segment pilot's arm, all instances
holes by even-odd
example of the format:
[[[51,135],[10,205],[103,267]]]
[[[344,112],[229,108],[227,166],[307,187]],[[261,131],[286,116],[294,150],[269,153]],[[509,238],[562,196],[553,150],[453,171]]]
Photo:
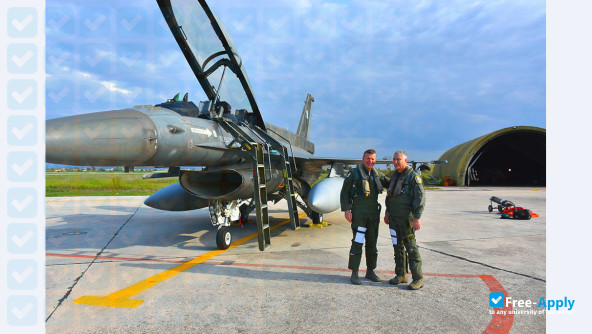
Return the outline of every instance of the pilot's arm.
[[[419,230],[421,227],[420,222],[420,218],[423,212],[425,205],[426,200],[425,197],[425,193],[421,176],[419,173],[414,173],[411,181],[410,179],[410,184],[413,188],[413,199],[412,208],[414,217],[413,222],[413,226],[414,230]]]
[[[352,218],[352,214],[350,208],[350,192],[353,185],[353,174],[350,170],[347,175],[344,181],[341,191],[340,195],[341,211],[345,211],[344,215],[346,220],[351,223]]]

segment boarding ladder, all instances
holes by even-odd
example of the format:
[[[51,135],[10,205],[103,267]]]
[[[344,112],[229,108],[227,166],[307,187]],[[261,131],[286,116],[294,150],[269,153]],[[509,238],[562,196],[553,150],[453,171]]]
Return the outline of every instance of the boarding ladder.
[[[267,142],[271,143],[272,148],[279,152],[283,160],[284,169],[283,170],[284,184],[285,198],[288,204],[288,208],[290,216],[291,226],[293,230],[299,229],[300,223],[293,179],[293,175],[296,169],[293,157],[293,155],[289,154],[287,147],[283,145],[276,139],[269,134],[258,127],[256,127],[255,132]],[[276,133],[281,138],[290,145],[289,141]]]
[[[227,145],[230,149],[236,142],[250,154],[253,160],[253,165],[254,201],[256,208],[256,212],[259,248],[261,252],[270,247],[270,231],[267,196],[265,168],[265,161],[266,155],[269,155],[269,151],[265,142],[256,140],[230,119],[222,118],[217,118],[218,122],[222,128],[232,135],[234,139]]]

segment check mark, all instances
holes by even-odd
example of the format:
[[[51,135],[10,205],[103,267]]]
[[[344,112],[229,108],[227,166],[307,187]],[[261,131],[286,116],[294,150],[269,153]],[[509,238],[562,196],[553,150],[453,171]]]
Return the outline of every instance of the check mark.
[[[92,103],[96,102],[106,91],[106,87],[102,87],[98,89],[94,94],[87,91],[84,94],[88,101]]]
[[[491,300],[494,304],[498,304],[502,298],[502,296],[498,296],[498,298],[491,298]]]
[[[22,236],[13,235],[11,238],[12,241],[20,248],[26,244],[32,237],[34,235],[32,231],[29,230]]]
[[[130,22],[125,19],[123,19],[122,18],[121,23],[127,31],[131,31],[141,20],[143,18],[139,15],[138,15]]]
[[[57,95],[55,92],[51,91],[48,95],[55,103],[59,103],[69,92],[69,88],[68,87],[64,87]]]
[[[163,55],[159,56],[159,60],[165,67],[169,67],[179,56],[180,54],[177,52],[176,52],[167,57],[166,57]]]
[[[280,58],[272,55],[269,55],[267,58],[268,62],[273,66],[276,67],[282,64],[283,62],[284,61]]]
[[[51,63],[54,67],[58,67],[69,55],[69,53],[68,52],[64,52],[59,57],[53,56],[55,55],[50,55],[48,58]]]
[[[48,133],[53,139],[57,139],[61,137],[65,131],[69,128],[69,124],[68,123],[64,123],[59,129],[54,129],[52,126],[49,130],[48,128]]]
[[[12,56],[11,59],[19,68],[21,68],[33,57],[34,53],[31,51],[27,51],[22,57],[18,57],[15,55]]]
[[[15,163],[12,164],[11,168],[20,176],[21,176],[33,165],[33,161],[32,159],[28,159],[21,165],[19,165]]]
[[[92,21],[88,19],[85,20],[84,23],[90,30],[94,32],[101,24],[101,23],[105,21],[106,17],[104,15],[100,15],[95,21]]]
[[[19,273],[15,271],[11,273],[11,276],[20,284],[24,282],[33,272],[35,270],[30,266],[26,268],[24,272],[20,273]]]
[[[323,20],[319,19],[315,21],[309,20],[305,20],[305,25],[310,29],[308,30],[314,31],[318,29],[321,25]]]
[[[21,139],[29,133],[33,128],[33,124],[31,123],[27,123],[22,129],[12,128],[12,132],[19,140]]]
[[[33,308],[33,306],[31,303],[27,303],[22,309],[16,308],[18,307],[13,307],[11,310],[12,314],[16,316],[19,320],[23,319]]]
[[[325,56],[325,53],[323,52],[319,52],[319,53],[312,55],[314,54],[308,54],[304,56],[305,61],[310,65],[315,65],[321,61]]]
[[[131,103],[136,97],[142,93],[142,89],[138,87],[137,87],[132,90],[134,91],[130,91],[125,94],[122,94],[124,99],[129,103]]]
[[[12,206],[20,212],[21,212],[32,202],[33,198],[31,195],[29,195],[21,201],[19,201],[15,199],[11,201]]]
[[[280,29],[288,22],[289,18],[287,15],[284,15],[284,16],[277,20],[268,20],[268,24],[272,27],[272,29],[276,30],[276,31]]]
[[[138,51],[137,51],[131,56],[133,57],[129,58],[125,56],[121,57],[121,61],[128,67],[129,67],[133,66],[138,59],[142,56],[142,52]]]
[[[253,20],[253,18],[250,14],[249,16],[247,16],[240,21],[234,20],[230,23],[235,27],[236,30],[241,31]]]
[[[60,29],[64,24],[68,22],[70,18],[68,15],[65,15],[61,17],[59,21],[56,22],[54,19],[49,20],[48,23],[55,31],[60,30]]]
[[[287,15],[284,15],[284,16],[277,20],[268,20],[268,24],[272,27],[272,29],[276,30],[276,31],[280,29],[288,22],[289,18]]]
[[[142,129],[142,126],[139,121],[138,123],[135,124],[133,128],[128,129],[126,128],[122,128],[121,131],[124,136],[129,139],[130,138],[136,134]]]
[[[89,55],[85,56],[85,61],[92,67],[94,67],[105,57],[106,53],[102,52],[98,52],[96,56],[91,58]]]
[[[33,21],[33,17],[32,15],[28,15],[21,21],[14,19],[11,22],[11,23],[17,30],[22,31]]]
[[[84,129],[84,132],[89,138],[94,139],[103,131],[106,127],[104,123],[100,123],[98,126],[93,129],[87,128]]]
[[[11,95],[19,104],[23,103],[33,92],[33,88],[32,87],[28,87],[21,93],[19,93],[15,91],[12,92]]]

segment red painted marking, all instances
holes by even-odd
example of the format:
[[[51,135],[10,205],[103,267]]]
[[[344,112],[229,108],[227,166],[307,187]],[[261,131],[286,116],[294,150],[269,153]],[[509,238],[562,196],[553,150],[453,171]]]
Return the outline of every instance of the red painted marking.
[[[513,324],[514,315],[510,313],[513,309],[510,303],[510,305],[495,309],[505,311],[505,315],[496,313],[492,315],[492,319],[488,326],[482,333],[493,334],[505,334],[509,332]],[[224,261],[207,261],[202,264],[229,266],[260,267],[258,268],[275,268],[324,271],[343,272],[350,272],[350,269],[340,268],[316,267],[285,265],[278,265],[234,262]],[[506,295],[508,294],[501,284],[491,275],[450,274],[432,273],[423,273],[424,276],[459,278],[479,278],[484,282],[491,292],[502,292]],[[96,259],[107,260],[134,261],[161,262],[168,263],[182,263],[187,260],[170,260],[164,259],[142,258],[112,257],[107,257],[101,256]],[[46,256],[55,257],[80,258],[94,259],[95,256],[84,255],[62,254],[46,253]],[[376,272],[386,274],[394,274],[394,271],[381,271],[377,270]]]
[[[514,316],[511,312],[513,308],[511,304],[500,308],[495,308],[496,312],[498,310],[505,311],[505,315],[496,313],[492,316],[492,320],[488,326],[483,332],[484,333],[499,334],[504,333],[509,333],[513,323]],[[491,292],[503,292],[507,296],[507,291],[503,287],[493,276],[489,275],[479,275],[479,276],[489,288]]]

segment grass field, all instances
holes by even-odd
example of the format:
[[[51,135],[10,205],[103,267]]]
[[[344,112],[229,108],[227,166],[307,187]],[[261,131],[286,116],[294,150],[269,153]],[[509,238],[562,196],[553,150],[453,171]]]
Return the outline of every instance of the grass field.
[[[178,178],[176,177],[153,179],[142,179],[143,173],[110,173],[100,172],[96,173],[88,172],[75,172],[69,173],[46,174],[46,197],[69,196],[124,196],[149,195],[168,185],[178,182]],[[314,185],[328,175],[325,171],[319,180],[312,184]]]
[[[114,173],[70,173],[66,174],[46,174],[46,197],[67,196],[109,196],[118,195],[122,196],[145,195],[149,195],[170,184],[178,182],[178,177],[154,179],[142,179],[143,174],[139,173],[120,174]]]

